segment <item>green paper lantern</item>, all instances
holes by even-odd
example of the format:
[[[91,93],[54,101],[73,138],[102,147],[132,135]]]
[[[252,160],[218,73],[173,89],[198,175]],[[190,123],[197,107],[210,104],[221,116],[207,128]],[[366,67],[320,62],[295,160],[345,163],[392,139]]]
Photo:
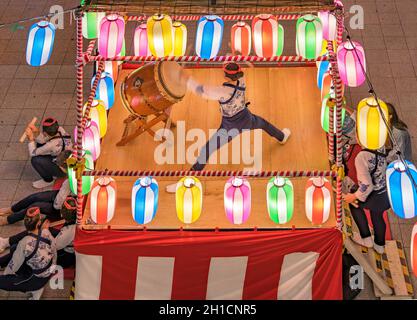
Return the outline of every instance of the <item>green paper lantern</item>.
[[[68,167],[67,174],[71,192],[76,195],[77,195],[77,183],[76,174],[74,169],[70,167]],[[92,187],[94,181],[94,177],[92,175],[91,177],[87,176],[83,176],[82,179],[82,195],[85,195],[89,193]],[[90,152],[85,150],[83,158],[85,159],[85,169],[88,170],[94,170],[94,163],[93,158]],[[76,156],[72,155],[71,154],[70,159],[76,159]]]
[[[335,103],[335,101],[330,100],[331,96],[331,94],[327,94],[323,100],[322,104],[321,115],[321,125],[323,129],[326,133],[329,133],[329,123],[330,115],[329,117],[331,107],[335,108]],[[345,120],[346,115],[346,111],[345,108],[342,108],[342,122],[341,126],[342,126]],[[336,127],[336,109],[334,109],[333,115],[334,117],[334,130]],[[344,98],[343,98],[343,104],[345,107],[346,103],[346,99]]]
[[[98,38],[99,34],[101,20],[105,17],[105,13],[103,12],[85,12],[82,18],[82,23],[83,37],[87,39],[94,39]]]
[[[289,179],[280,177],[274,177],[269,180],[267,187],[267,204],[269,216],[272,221],[278,224],[284,224],[288,223],[292,219],[294,210],[294,192],[293,185]]]

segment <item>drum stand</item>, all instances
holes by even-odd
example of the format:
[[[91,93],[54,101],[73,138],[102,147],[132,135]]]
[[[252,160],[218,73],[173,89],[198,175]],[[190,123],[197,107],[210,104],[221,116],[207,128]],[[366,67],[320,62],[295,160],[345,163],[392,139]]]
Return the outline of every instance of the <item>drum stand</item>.
[[[154,115],[155,117],[148,121],[148,116],[133,115],[133,114],[124,120],[125,127],[122,138],[115,146],[123,146],[137,137],[146,131],[153,137],[157,136],[151,128],[161,122],[165,123],[164,129],[169,129],[177,125],[171,121],[170,114],[170,107],[169,110],[162,111]],[[132,133],[130,133],[132,124],[136,126]],[[163,136],[158,138],[165,142],[166,138]]]

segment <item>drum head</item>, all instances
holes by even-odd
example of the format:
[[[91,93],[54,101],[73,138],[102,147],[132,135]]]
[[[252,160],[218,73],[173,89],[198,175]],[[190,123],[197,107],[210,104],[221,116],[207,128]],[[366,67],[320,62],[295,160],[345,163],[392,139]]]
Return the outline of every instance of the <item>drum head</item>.
[[[158,74],[154,76],[158,82],[159,79],[159,84],[161,85],[168,95],[176,99],[181,99],[185,96],[187,88],[186,83],[181,77],[182,72],[183,74],[183,69],[177,62],[171,61],[163,61],[158,63],[156,70]]]

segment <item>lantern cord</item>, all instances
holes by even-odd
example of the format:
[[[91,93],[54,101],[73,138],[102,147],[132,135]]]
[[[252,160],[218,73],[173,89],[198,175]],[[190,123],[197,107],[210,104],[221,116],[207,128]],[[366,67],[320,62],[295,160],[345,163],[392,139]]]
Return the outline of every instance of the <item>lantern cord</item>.
[[[38,20],[46,19],[48,20],[54,16],[58,14],[57,13],[50,13],[42,16],[40,16],[28,18],[23,19],[8,23],[2,23],[0,24],[0,28],[11,25],[14,25],[31,21]],[[59,14],[72,13],[76,10],[81,8],[81,6],[77,6],[70,9],[67,9],[60,13],[58,13]]]
[[[398,149],[398,144],[394,136],[388,121],[384,114],[379,100],[369,76],[365,69],[365,68],[360,58],[356,47],[353,43],[350,36],[349,30],[345,27],[347,34],[347,39],[351,45],[354,51],[362,71],[365,75],[366,81],[369,88],[369,92],[374,98],[377,104],[378,110],[385,125],[387,129],[389,137],[394,148],[396,149],[398,158],[403,164],[406,170],[406,173],[412,182],[414,187],[417,189],[417,184],[412,175],[410,169],[401,152],[399,148]]]

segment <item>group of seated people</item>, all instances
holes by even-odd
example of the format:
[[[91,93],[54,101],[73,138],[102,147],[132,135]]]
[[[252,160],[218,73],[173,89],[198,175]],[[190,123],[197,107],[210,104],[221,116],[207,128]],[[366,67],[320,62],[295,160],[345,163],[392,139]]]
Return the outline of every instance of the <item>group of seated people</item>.
[[[42,189],[53,185],[56,179],[64,180],[59,190],[51,190],[34,193],[15,203],[10,207],[0,209],[0,225],[5,226],[23,220],[25,230],[8,238],[0,238],[0,268],[4,270],[0,278],[0,289],[9,291],[34,292],[43,288],[55,272],[57,266],[64,268],[75,266],[75,256],[73,245],[76,227],[76,215],[77,201],[75,195],[71,194],[68,179],[65,180],[67,168],[66,161],[72,153],[71,138],[59,124],[56,119],[46,118],[42,123],[42,131],[33,125],[29,125],[25,132],[28,139],[28,150],[34,170],[40,175],[41,179],[33,183],[33,188]],[[50,227],[51,223],[56,224],[58,227]]]
[[[397,144],[393,145],[389,139],[384,147],[377,150],[371,150],[359,147],[356,135],[356,112],[353,112],[350,117],[346,117],[343,126],[344,149],[343,156],[346,177],[343,182],[343,199],[348,204],[353,218],[359,230],[359,234],[354,232],[352,240],[360,245],[368,248],[372,248],[380,254],[384,253],[386,233],[386,224],[384,218],[384,212],[391,208],[388,197],[386,179],[386,169],[388,164],[399,159],[398,155],[401,154],[403,159],[410,161],[412,160],[412,155],[411,138],[406,124],[400,119],[396,110],[392,104],[388,103],[389,118],[390,128]],[[372,223],[374,235],[372,235],[364,209],[369,210],[370,216]]]

